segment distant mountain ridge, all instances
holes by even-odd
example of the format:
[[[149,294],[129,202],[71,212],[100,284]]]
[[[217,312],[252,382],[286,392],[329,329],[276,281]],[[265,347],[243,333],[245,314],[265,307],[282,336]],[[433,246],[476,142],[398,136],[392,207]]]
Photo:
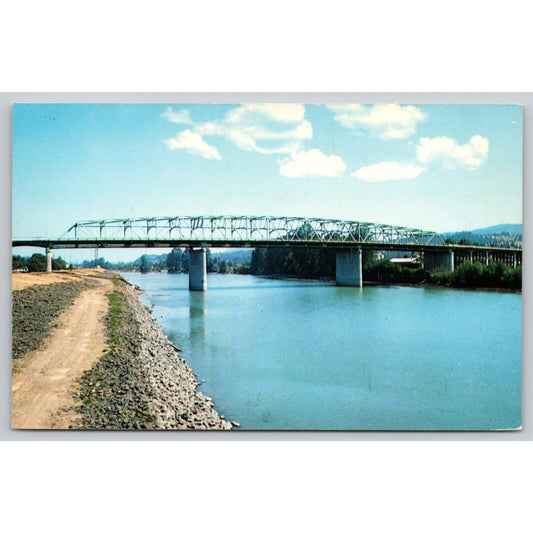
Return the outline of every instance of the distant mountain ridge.
[[[513,247],[522,248],[522,224],[500,224],[493,226],[467,231],[441,233],[442,237],[446,240],[450,240],[460,244],[475,244],[491,246],[506,247]]]
[[[522,224],[500,224],[494,226],[473,230],[470,232],[476,234],[495,234],[508,233],[511,235],[522,235]]]
[[[218,258],[222,260],[233,261],[231,262],[240,264],[250,262],[253,251],[252,247],[251,248],[243,249],[230,250],[222,252],[213,252],[211,255],[213,259]]]

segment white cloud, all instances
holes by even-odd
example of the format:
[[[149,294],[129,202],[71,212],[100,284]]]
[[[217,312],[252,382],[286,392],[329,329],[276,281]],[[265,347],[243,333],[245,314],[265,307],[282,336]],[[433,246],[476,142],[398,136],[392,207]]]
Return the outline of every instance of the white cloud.
[[[229,111],[222,121],[199,124],[194,127],[195,131],[203,135],[212,135],[223,136],[245,151],[254,151],[265,154],[290,153],[296,152],[302,148],[304,140],[311,139],[313,134],[311,123],[304,119],[305,107],[301,104],[244,104]]]
[[[241,122],[251,116],[254,116],[259,119],[264,118],[275,121],[282,122],[299,122],[304,119],[305,109],[304,104],[294,103],[252,103],[248,104],[244,104],[239,107],[228,112],[226,118],[227,122]]]
[[[423,164],[429,163],[433,161],[440,161],[445,168],[452,169],[459,167],[465,167],[470,170],[478,168],[486,159],[488,155],[489,144],[489,140],[479,135],[474,135],[469,142],[463,145],[459,145],[454,139],[447,137],[440,137],[430,138],[424,137],[419,139],[419,143],[416,149],[417,153],[418,161]]]
[[[167,120],[168,122],[184,124],[192,124],[192,120],[190,118],[190,113],[189,109],[183,109],[179,111],[175,111],[169,106],[161,116]]]
[[[299,151],[291,154],[291,159],[287,159],[279,162],[280,166],[280,174],[285,177],[291,178],[314,177],[339,177],[343,175],[346,168],[346,165],[340,157],[335,155],[327,156],[317,149],[312,149],[307,151]]]
[[[394,180],[398,180],[413,179],[419,176],[426,169],[425,167],[413,164],[401,164],[397,162],[391,162],[387,161],[376,164],[363,167],[349,175],[366,181],[379,182]]]
[[[173,138],[166,139],[165,143],[169,149],[173,150],[180,149],[184,149],[189,153],[195,155],[199,155],[207,159],[215,159],[220,160],[221,158],[217,149],[205,142],[199,134],[186,129]]]
[[[426,118],[426,114],[417,107],[410,105],[402,106],[398,104],[376,104],[372,106],[367,106],[359,104],[333,104],[326,107],[335,113],[334,119],[340,123],[344,127],[355,130],[363,130],[368,131],[373,134],[384,140],[393,139],[404,139],[409,137],[415,133],[417,125]]]

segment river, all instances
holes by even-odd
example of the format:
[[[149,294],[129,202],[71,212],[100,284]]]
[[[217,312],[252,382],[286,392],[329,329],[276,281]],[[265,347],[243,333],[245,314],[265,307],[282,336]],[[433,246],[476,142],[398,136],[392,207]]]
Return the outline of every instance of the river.
[[[144,290],[143,302],[153,309],[153,315],[197,376],[201,392],[213,398],[217,410],[229,420],[239,421],[241,429],[266,430],[484,430],[518,428],[521,424],[521,373],[522,295],[514,293],[449,289],[433,287],[367,286],[362,289],[337,287],[332,283],[274,280],[242,275],[208,275],[208,292],[189,292],[187,274],[125,272],[122,277]]]

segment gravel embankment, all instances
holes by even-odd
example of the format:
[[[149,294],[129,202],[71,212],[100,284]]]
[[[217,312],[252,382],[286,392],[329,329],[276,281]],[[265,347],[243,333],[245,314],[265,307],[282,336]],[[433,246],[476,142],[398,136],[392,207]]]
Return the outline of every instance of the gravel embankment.
[[[110,349],[80,380],[80,390],[77,396],[80,419],[79,428],[84,429],[232,429],[232,424],[222,419],[214,409],[212,400],[198,391],[198,383],[194,374],[164,333],[140,299],[139,291],[120,280],[115,285],[115,291],[110,297],[110,310],[106,320]]]
[[[35,285],[22,290],[12,292],[12,358],[17,359],[23,357],[27,352],[38,349],[44,340],[59,323],[59,317],[74,301],[84,290],[95,286],[96,282],[88,280],[82,281],[64,282],[47,285]]]

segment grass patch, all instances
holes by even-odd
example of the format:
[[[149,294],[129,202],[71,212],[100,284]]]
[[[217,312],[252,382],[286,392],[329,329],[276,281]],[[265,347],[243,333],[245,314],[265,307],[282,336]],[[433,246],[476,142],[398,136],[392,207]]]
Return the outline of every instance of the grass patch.
[[[108,340],[112,346],[121,346],[121,336],[124,314],[123,310],[124,308],[124,299],[114,292],[106,295],[109,302],[109,310],[106,319]]]
[[[111,279],[113,283],[115,286],[119,286],[123,283],[128,283],[122,276],[118,274],[113,272],[111,275]]]

